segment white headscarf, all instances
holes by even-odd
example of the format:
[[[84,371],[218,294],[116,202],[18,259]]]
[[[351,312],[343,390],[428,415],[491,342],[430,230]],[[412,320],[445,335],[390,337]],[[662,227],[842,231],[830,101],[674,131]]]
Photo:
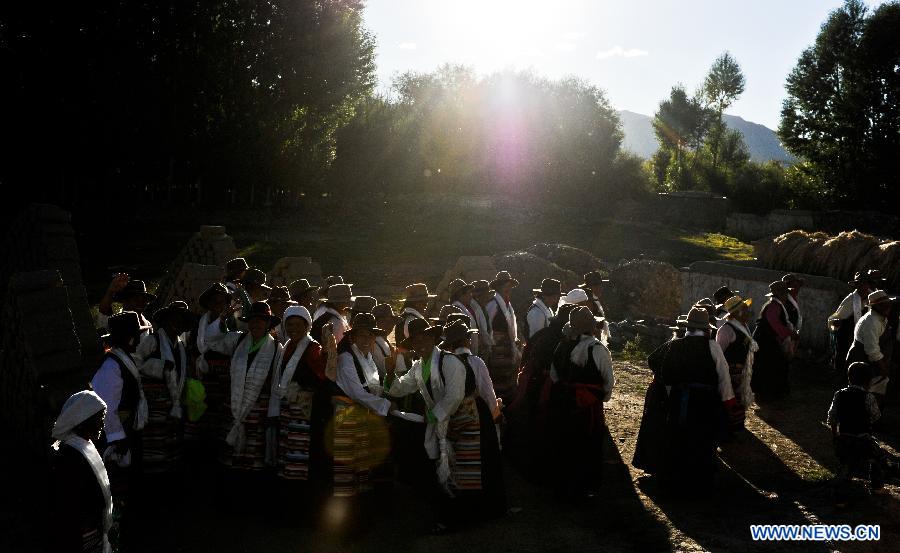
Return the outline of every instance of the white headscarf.
[[[103,529],[103,553],[111,553],[111,546],[108,540],[108,533],[112,523],[112,502],[109,479],[104,463],[93,442],[83,438],[73,432],[74,428],[98,413],[107,411],[107,404],[93,391],[85,390],[76,393],[69,397],[63,406],[61,412],[54,425],[51,436],[57,440],[52,446],[58,450],[60,443],[65,443],[77,451],[86,459],[96,478],[104,498]]]

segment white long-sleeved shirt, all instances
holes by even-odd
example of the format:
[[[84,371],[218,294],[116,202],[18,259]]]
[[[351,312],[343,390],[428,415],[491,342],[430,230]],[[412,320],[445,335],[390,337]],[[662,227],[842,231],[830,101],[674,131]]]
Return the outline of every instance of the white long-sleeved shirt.
[[[533,302],[527,313],[528,333],[530,338],[538,331],[549,326],[550,319],[553,315],[552,309],[544,304],[540,298],[536,298]]]
[[[887,327],[887,321],[885,317],[872,309],[859,319],[854,329],[854,341],[861,343],[870,362],[878,362],[884,358],[880,345],[880,339]],[[900,336],[900,328],[898,328],[898,336]]]
[[[126,433],[118,414],[119,405],[121,401],[124,382],[118,363],[113,358],[106,358],[91,381],[92,389],[103,399],[107,406],[107,412],[104,421],[104,428],[107,442],[113,442],[126,438]]]
[[[390,400],[380,397],[382,389],[377,368],[370,353],[366,356],[371,363],[367,363],[365,359],[360,359],[360,365],[369,390],[367,392],[360,379],[354,361],[354,355],[362,355],[347,351],[342,353],[338,356],[336,382],[348,397],[361,404],[370,410],[382,416],[386,416],[390,408]]]
[[[853,291],[842,300],[837,309],[829,318],[831,320],[843,320],[852,316],[855,325],[862,316],[863,310],[868,306],[868,299],[860,296],[857,291]]]
[[[438,422],[446,422],[456,411],[464,398],[465,390],[465,367],[458,358],[450,354],[444,355],[440,372],[444,377],[439,376],[438,366],[441,350],[434,348],[431,355],[430,381],[432,393],[428,393],[422,374],[422,359],[416,360],[408,372],[393,381],[387,393],[395,397],[401,397],[418,391],[423,395],[431,413]],[[430,458],[438,459],[440,452],[436,431],[436,424],[427,419],[425,435],[425,447]]]
[[[594,363],[600,373],[604,392],[603,401],[606,402],[610,400],[613,389],[615,385],[615,380],[612,363],[611,354],[608,348],[601,342],[595,339],[591,336],[585,336],[581,339],[594,339],[596,343],[593,346],[591,351]],[[550,377],[553,382],[559,382],[559,377],[555,367],[551,364]]]
[[[478,394],[491,410],[492,416],[496,419],[500,412],[500,408],[497,404],[497,398],[493,384],[487,366],[482,358],[473,354],[471,350],[467,348],[458,348],[452,352],[456,355],[464,354],[468,354],[468,362],[473,371],[476,382],[476,390]]]

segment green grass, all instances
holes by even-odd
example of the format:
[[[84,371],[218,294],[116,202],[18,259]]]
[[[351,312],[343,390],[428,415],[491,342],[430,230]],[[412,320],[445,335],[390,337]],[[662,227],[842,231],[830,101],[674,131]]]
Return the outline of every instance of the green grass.
[[[718,233],[700,233],[679,236],[679,240],[688,244],[704,248],[715,252],[720,259],[737,260],[749,260],[754,258],[754,253],[752,245],[742,242],[735,238]]]

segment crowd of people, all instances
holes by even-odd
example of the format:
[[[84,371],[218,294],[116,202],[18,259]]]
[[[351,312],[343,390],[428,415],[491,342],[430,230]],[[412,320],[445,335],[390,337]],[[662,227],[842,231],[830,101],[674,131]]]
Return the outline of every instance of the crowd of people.
[[[223,278],[198,297],[199,313],[182,300],[145,314],[155,297],[141,280],[117,274],[99,304],[98,324],[106,352],[89,388],[68,399],[53,429],[52,482],[52,551],[109,551],[128,540],[129,516],[143,476],[172,474],[188,463],[215,464],[233,498],[273,485],[307,495],[311,502],[334,498],[349,502],[398,484],[411,486],[433,509],[435,533],[509,513],[500,452],[532,475],[549,481],[562,499],[587,500],[600,489],[605,443],[610,442],[603,411],[616,385],[601,297],[606,281],[596,270],[585,275],[581,286],[564,293],[558,280],[546,278],[533,290],[534,300],[520,319],[512,305],[511,291],[521,283],[505,270],[490,281],[452,280],[444,306],[423,282],[408,285],[400,309],[370,296],[357,296],[341,276],[329,276],[320,287],[303,278],[281,288],[267,286],[265,273],[240,258],[228,262]],[[671,338],[647,358],[654,377],[648,388],[633,464],[671,486],[703,489],[713,477],[716,449],[724,436],[743,430],[746,412],[755,401],[777,400],[789,393],[788,374],[803,322],[799,293],[804,279],[789,275],[773,284],[754,326],[752,300],[724,286],[677,319]],[[858,275],[854,290],[831,317],[837,371],[849,364],[850,386],[837,391],[828,418],[843,465],[865,464],[877,488],[888,461],[870,432],[884,403],[890,360],[878,339],[898,333],[893,300],[878,288],[881,276],[872,270]]]

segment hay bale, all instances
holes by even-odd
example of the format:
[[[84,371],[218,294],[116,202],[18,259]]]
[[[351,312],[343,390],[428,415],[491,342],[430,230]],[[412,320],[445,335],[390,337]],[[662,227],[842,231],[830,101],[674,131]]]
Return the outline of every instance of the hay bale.
[[[847,232],[842,232],[838,235],[825,241],[818,253],[810,272],[847,281],[852,278],[855,272],[861,268],[860,263],[868,259],[868,255],[872,249],[878,247],[880,241],[873,236],[855,230]]]
[[[875,268],[880,269],[887,280],[888,287],[895,290],[900,286],[900,241],[892,241],[881,244],[877,247],[878,259],[871,259],[866,266],[861,268]]]
[[[602,261],[587,251],[564,244],[559,244],[541,243],[529,247],[525,251],[547,260],[565,269],[576,273],[582,275],[590,271],[595,270],[601,266]]]
[[[682,297],[681,274],[675,267],[667,263],[649,260],[632,260],[620,264],[610,271],[610,285],[603,299],[607,313],[615,313],[617,317],[626,316],[630,318],[658,318],[674,319],[680,312]]]
[[[795,252],[802,247],[808,246],[813,239],[807,231],[795,230],[779,236],[774,239],[773,243],[774,247],[773,268],[791,271],[788,267],[792,265]]]

